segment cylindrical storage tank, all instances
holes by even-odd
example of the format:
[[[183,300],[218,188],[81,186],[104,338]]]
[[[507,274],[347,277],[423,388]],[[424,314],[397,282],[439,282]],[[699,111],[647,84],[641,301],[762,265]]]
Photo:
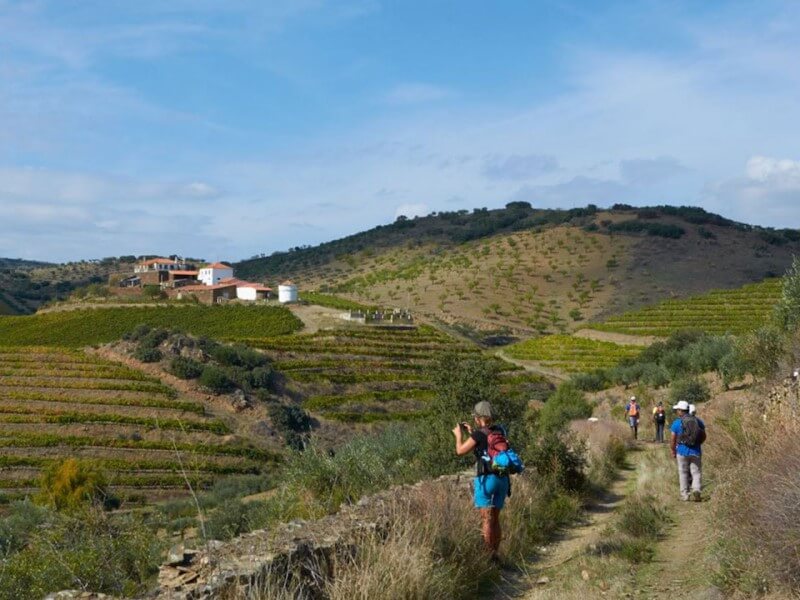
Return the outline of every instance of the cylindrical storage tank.
[[[297,286],[290,281],[286,281],[278,286],[278,299],[280,303],[286,303],[297,302],[298,296]]]

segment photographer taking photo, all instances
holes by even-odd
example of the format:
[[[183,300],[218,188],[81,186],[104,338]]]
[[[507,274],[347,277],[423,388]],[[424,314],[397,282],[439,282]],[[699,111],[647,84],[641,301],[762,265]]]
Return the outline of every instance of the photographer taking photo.
[[[501,426],[493,424],[493,412],[489,402],[483,401],[475,404],[472,416],[476,425],[474,429],[467,423],[459,423],[452,430],[455,437],[457,455],[464,455],[472,451],[476,458],[476,476],[474,480],[474,505],[480,512],[482,523],[482,533],[484,542],[494,561],[498,560],[498,550],[502,536],[499,518],[500,512],[510,491],[510,480],[508,474],[500,475],[490,470],[490,462],[485,459],[489,455],[490,437],[502,438],[505,443],[505,431]],[[462,439],[462,428],[470,435],[466,440]]]

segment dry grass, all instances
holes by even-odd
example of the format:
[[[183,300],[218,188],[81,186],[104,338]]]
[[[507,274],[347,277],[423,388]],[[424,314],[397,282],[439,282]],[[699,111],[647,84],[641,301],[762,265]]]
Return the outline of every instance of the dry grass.
[[[720,565],[718,583],[729,592],[748,595],[771,592],[785,595],[800,588],[800,524],[797,517],[797,508],[800,504],[800,426],[792,412],[771,412],[767,422],[759,414],[739,409],[718,420],[720,438],[712,455],[718,466],[716,494],[718,499],[716,512],[717,528],[716,552]]]
[[[427,494],[420,492],[397,502],[391,509],[390,524],[385,530],[372,532],[359,541],[356,552],[342,552],[327,566],[305,566],[305,581],[317,580],[322,596],[331,600],[403,599],[414,598],[437,599],[472,598],[488,582],[498,578],[500,572],[491,562],[481,539],[479,514],[473,507],[465,486],[464,493]],[[513,493],[501,515],[504,539],[500,549],[507,564],[520,564],[530,556],[534,545],[542,543],[558,527],[575,518],[580,508],[576,499],[561,495],[544,486],[536,486],[528,477],[518,476],[514,478]],[[276,598],[303,598],[312,592],[307,584],[300,586],[288,576],[279,578],[267,574],[255,590],[235,589],[226,600],[264,600]]]

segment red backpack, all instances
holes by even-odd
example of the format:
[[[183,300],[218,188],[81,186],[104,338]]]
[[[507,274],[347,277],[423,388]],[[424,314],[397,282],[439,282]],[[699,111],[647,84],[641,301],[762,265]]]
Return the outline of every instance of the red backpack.
[[[487,452],[490,458],[493,459],[502,452],[508,451],[510,447],[502,427],[494,427],[492,428],[483,428],[482,430],[487,436]]]

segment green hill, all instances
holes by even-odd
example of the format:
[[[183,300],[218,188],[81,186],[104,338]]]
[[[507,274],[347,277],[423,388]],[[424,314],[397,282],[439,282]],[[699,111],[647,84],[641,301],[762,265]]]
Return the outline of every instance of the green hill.
[[[666,336],[682,329],[696,329],[711,333],[726,333],[739,334],[756,328],[765,323],[771,314],[781,294],[781,279],[769,279],[760,283],[748,285],[732,290],[719,290],[682,300],[668,300],[655,305],[608,319],[602,323],[590,325],[593,330],[636,335]]]
[[[619,205],[605,211],[593,206],[566,211],[534,209],[524,203],[511,203],[504,209],[448,212],[394,223],[311,248],[306,247],[241,262],[234,267],[242,278],[293,279],[304,290],[316,290],[368,305],[408,307],[427,318],[483,330],[510,328],[525,335],[540,333],[564,333],[583,327],[586,322],[598,321],[671,298],[683,298],[717,289],[731,289],[783,273],[800,249],[800,233],[795,230],[770,230],[738,223],[693,207],[637,208]]]

